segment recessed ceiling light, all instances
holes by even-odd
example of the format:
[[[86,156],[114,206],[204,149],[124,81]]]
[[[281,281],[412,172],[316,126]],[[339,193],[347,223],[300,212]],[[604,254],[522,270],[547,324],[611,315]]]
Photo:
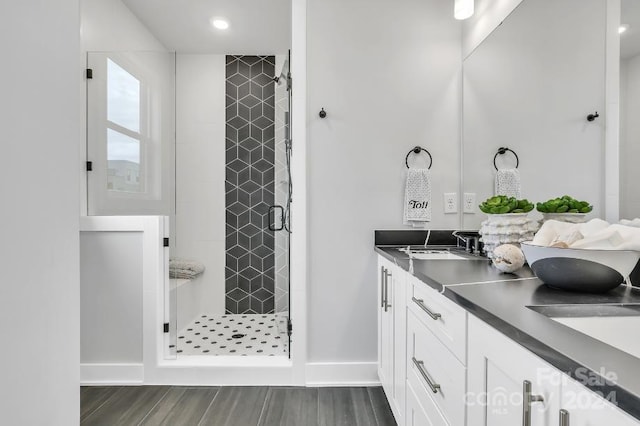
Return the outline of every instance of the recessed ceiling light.
[[[211,18],[211,25],[216,28],[221,30],[225,30],[229,28],[229,24],[228,21],[222,18],[216,18],[218,17],[214,18]]]
[[[464,20],[470,17],[474,14],[474,0],[454,0],[454,18],[458,20]]]
[[[627,24],[623,24],[621,26],[620,24],[618,31],[620,35],[629,29],[629,25]]]

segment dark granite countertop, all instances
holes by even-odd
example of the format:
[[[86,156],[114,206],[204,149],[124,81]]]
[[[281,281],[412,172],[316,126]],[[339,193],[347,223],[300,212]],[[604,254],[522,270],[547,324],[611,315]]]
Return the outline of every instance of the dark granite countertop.
[[[579,381],[592,390],[608,396],[613,390],[618,407],[640,420],[640,359],[553,320],[528,306],[564,305],[640,304],[640,288],[621,286],[605,294],[586,294],[561,291],[546,286],[525,266],[514,274],[507,274],[497,271],[485,257],[469,255],[462,251],[454,251],[468,260],[413,260],[413,275],[491,326],[558,369]],[[408,255],[397,250],[404,245],[379,245],[374,248],[376,252],[408,272],[409,268]],[[584,374],[586,368],[590,377],[601,377],[601,373],[614,374],[617,378],[615,382],[602,379],[585,382]],[[634,339],[633,330],[625,330]],[[384,240],[385,243],[399,242]]]

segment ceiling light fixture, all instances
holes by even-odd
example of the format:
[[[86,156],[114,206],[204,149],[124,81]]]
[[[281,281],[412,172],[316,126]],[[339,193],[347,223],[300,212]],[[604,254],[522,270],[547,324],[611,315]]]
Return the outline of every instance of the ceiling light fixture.
[[[629,25],[627,24],[621,24],[618,30],[619,34],[621,34],[625,32],[629,29]]]
[[[229,24],[228,21],[222,18],[216,18],[218,17],[214,18],[211,18],[211,25],[216,28],[220,30],[225,30],[229,28]]]
[[[454,18],[458,20],[462,20],[466,19],[470,17],[474,14],[474,0],[454,0]]]

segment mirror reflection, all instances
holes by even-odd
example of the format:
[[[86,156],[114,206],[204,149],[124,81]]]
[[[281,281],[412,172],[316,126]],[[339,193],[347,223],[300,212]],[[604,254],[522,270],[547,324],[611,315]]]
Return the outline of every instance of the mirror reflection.
[[[621,9],[620,46],[620,217],[625,218],[633,218],[640,217],[640,193],[632,182],[640,182],[640,172],[638,165],[640,158],[640,124],[637,119],[640,109],[640,2],[633,0],[622,0]]]
[[[493,195],[496,177],[493,159],[499,149],[504,146],[517,153],[521,197],[538,202],[565,195],[590,202],[595,208],[589,217],[601,217],[604,211],[604,148],[606,5],[605,0],[568,0],[560,2],[545,2],[525,0],[463,61],[463,193],[475,193],[478,203]],[[478,212],[462,216],[465,229],[477,229],[486,216]],[[516,163],[514,156],[506,154],[495,157],[498,170],[515,169]],[[597,111],[599,116],[590,122],[587,117]]]

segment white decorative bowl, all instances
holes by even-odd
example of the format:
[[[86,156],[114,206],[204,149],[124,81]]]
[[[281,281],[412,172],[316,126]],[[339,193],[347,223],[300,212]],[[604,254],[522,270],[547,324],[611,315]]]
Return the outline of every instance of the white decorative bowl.
[[[521,219],[525,219],[528,215],[528,213],[512,213],[498,214],[494,214],[486,213],[488,220],[492,222],[496,221],[501,222],[505,221],[507,222],[516,220]]]
[[[598,293],[606,292],[616,287],[625,281],[640,259],[640,252],[628,250],[612,250],[578,249],[540,246],[529,241],[521,243],[521,247],[530,266],[534,273],[548,286],[571,291]]]
[[[586,220],[587,213],[542,213],[543,218],[543,222],[549,220],[554,220],[571,223],[584,223]]]
[[[509,213],[505,214],[487,214],[487,220],[482,222],[479,232],[484,246],[484,250],[488,258],[493,258],[493,250],[497,247],[503,244],[514,244],[517,246],[519,242],[533,239],[534,233],[539,229],[539,223],[535,220],[529,218],[527,213]]]

